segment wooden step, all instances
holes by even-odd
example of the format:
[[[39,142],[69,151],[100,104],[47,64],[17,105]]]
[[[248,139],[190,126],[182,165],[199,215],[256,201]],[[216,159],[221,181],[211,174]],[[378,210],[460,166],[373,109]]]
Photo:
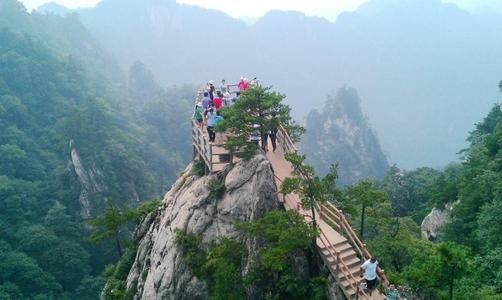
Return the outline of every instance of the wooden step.
[[[357,257],[357,253],[354,251],[352,247],[340,252],[340,256],[344,259],[349,259],[353,257]]]
[[[357,256],[348,254],[350,255],[345,257],[344,258],[341,254],[340,257],[340,259],[344,262],[346,266],[350,268],[352,266],[357,265],[355,266],[360,266],[360,260]],[[330,255],[331,256],[327,256],[326,259],[329,263],[333,263],[336,262],[336,257],[334,257]]]

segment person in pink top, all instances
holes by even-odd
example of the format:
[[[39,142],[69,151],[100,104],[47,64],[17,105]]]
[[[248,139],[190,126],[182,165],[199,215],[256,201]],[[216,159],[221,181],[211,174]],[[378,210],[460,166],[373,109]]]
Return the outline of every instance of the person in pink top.
[[[244,91],[246,86],[246,84],[243,77],[241,77],[238,83],[238,85],[237,85],[240,91]]]

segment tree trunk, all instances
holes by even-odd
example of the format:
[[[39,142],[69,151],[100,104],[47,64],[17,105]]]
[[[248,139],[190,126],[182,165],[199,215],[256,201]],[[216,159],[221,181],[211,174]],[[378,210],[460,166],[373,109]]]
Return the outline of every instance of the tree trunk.
[[[365,209],[366,207],[363,203],[362,207],[361,216],[360,231],[361,239],[363,239],[364,231],[364,223]]]
[[[312,202],[311,212],[312,214],[313,228],[316,229],[317,223],[316,225],[316,220],[315,209],[314,205]]]
[[[453,296],[454,280],[454,276],[453,271],[451,275],[452,280],[450,281],[449,292],[449,300],[453,300]]]
[[[118,232],[116,230],[115,235],[115,237],[117,249],[118,250],[119,258],[122,257],[122,248],[121,246]]]

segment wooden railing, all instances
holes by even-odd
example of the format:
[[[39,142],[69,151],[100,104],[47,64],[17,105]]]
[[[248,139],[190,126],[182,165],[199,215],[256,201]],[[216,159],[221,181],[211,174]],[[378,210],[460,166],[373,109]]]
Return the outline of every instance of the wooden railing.
[[[348,266],[344,262],[339,251],[337,251],[335,247],[331,242],[324,232],[320,227],[319,220],[316,220],[317,227],[319,230],[319,235],[318,240],[323,244],[325,249],[329,252],[329,255],[333,258],[336,263],[336,268],[334,271],[329,265],[329,263],[327,263],[328,268],[336,278],[340,271],[343,273],[349,284],[352,289],[358,293],[369,298],[369,296],[364,291],[358,288],[358,284],[360,280],[354,277]],[[299,212],[301,211],[301,206],[300,202],[293,199],[287,194],[283,194],[283,201],[286,207],[289,207]],[[348,299],[350,299],[350,296],[343,287],[341,289],[345,294]],[[282,184],[282,180],[278,177],[274,175],[277,181]],[[309,214],[308,216],[310,219],[311,217]],[[342,270],[339,270],[341,266]],[[316,210],[320,211],[319,209]],[[306,217],[305,215],[302,216]]]
[[[211,173],[213,169],[212,158],[212,149],[213,145],[208,142],[201,127],[192,119],[192,144],[195,149],[200,157],[205,163]]]
[[[351,244],[355,249],[357,254],[363,259],[369,259],[371,255],[366,246],[359,238],[344,215],[342,211],[329,202],[316,206],[316,210],[320,217],[337,230],[341,234],[348,238]],[[284,153],[288,153],[292,152],[297,153],[298,151],[294,143],[288,134],[284,127],[280,126],[277,134],[278,142],[283,148]],[[383,286],[386,287],[388,283],[388,280],[383,272],[382,268],[378,268],[378,277]],[[341,259],[342,265],[345,265]]]
[[[211,143],[206,136],[208,132],[204,132],[202,125],[197,122],[193,117],[192,119],[192,144],[199,157],[203,160],[209,171],[211,173],[215,172],[214,165],[226,165],[230,163],[230,161],[221,159],[224,156],[230,156],[230,160],[232,159],[230,152],[224,149],[222,144]],[[196,95],[194,105],[201,101],[204,92],[204,88],[199,88]],[[216,159],[217,156],[219,159]]]

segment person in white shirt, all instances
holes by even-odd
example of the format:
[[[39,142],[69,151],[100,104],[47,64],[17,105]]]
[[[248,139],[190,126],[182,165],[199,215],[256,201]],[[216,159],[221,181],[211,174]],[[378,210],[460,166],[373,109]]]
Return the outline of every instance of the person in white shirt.
[[[377,261],[375,256],[372,256],[370,259],[365,261],[361,266],[361,275],[366,281],[367,287],[370,291],[370,297],[371,295],[373,290],[376,286],[378,261]]]
[[[222,79],[221,82],[220,91],[224,94],[228,92],[229,92],[229,85],[227,84],[226,83],[225,79]]]

